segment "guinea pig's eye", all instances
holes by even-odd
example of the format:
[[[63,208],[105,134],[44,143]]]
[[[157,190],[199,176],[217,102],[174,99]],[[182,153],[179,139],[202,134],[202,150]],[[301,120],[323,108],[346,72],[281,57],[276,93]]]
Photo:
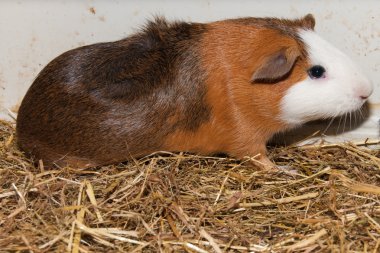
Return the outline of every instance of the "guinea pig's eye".
[[[312,66],[308,71],[308,75],[313,79],[318,79],[323,77],[326,75],[324,75],[326,70],[325,69],[325,68],[319,65],[314,65],[316,66]]]

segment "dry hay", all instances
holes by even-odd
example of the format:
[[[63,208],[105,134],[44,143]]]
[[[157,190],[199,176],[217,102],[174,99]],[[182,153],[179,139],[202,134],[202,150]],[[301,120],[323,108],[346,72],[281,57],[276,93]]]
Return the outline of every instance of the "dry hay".
[[[61,252],[67,251],[80,252],[248,252],[380,252],[380,152],[375,143],[349,144],[336,144],[313,147],[290,147],[271,150],[271,156],[282,169],[270,171],[263,171],[251,166],[245,161],[240,162],[226,158],[204,157],[182,154],[158,154],[128,163],[94,169],[78,170],[67,168],[56,170],[45,170],[41,167],[34,167],[16,148],[14,142],[14,125],[3,121],[0,125],[0,184],[0,251]]]

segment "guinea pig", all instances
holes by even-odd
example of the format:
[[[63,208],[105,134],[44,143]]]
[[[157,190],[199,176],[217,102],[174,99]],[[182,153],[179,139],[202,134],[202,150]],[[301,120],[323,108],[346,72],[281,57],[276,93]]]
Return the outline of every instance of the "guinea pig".
[[[79,47],[64,53],[53,60],[41,71],[27,92],[20,107],[17,119],[17,135],[19,147],[37,160],[42,159],[45,166],[91,167],[121,162],[144,156],[157,151],[185,151],[201,154],[225,153],[238,159],[260,155],[258,161],[270,167],[271,163],[266,156],[266,143],[276,133],[295,127],[312,120],[334,117],[356,110],[362,106],[373,91],[371,83],[348,57],[314,32],[315,18],[310,14],[302,18],[293,20],[272,18],[239,18],[206,23],[168,22],[163,18],[157,18],[150,22],[140,31],[122,40]]]

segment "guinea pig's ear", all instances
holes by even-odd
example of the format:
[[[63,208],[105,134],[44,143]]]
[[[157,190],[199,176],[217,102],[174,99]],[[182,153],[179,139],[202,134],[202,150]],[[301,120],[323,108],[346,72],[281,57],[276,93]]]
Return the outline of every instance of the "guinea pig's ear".
[[[297,59],[300,55],[300,51],[294,47],[289,48],[283,48],[265,58],[263,62],[256,71],[252,74],[251,82],[266,82],[273,83],[287,75],[291,70]]]
[[[308,14],[301,20],[302,26],[308,29],[313,30],[314,30],[315,24],[316,23],[315,19],[313,15],[309,13],[310,14]]]

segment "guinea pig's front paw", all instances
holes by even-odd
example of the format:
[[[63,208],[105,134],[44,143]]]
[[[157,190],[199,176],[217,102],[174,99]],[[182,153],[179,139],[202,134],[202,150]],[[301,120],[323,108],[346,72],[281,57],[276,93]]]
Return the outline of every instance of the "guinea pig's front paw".
[[[265,155],[261,155],[258,157],[250,157],[249,160],[252,164],[259,168],[263,170],[269,170],[267,171],[274,170],[278,170],[277,166],[266,156]]]

